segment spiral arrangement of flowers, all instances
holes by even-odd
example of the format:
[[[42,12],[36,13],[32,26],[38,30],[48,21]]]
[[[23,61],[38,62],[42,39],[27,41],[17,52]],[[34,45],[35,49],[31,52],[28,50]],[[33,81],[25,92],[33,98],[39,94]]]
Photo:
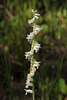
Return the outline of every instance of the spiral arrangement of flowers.
[[[27,35],[26,39],[28,39],[28,41],[31,45],[31,50],[29,52],[25,52],[25,56],[27,60],[28,59],[30,62],[30,72],[27,76],[27,79],[25,84],[27,84],[25,86],[26,96],[28,92],[29,93],[34,94],[34,89],[33,80],[34,82],[33,76],[34,76],[36,71],[39,67],[40,66],[40,62],[36,61],[34,58],[34,52],[37,53],[39,49],[40,47],[41,49],[41,45],[35,40],[35,36],[41,31],[41,29],[39,25],[36,25],[36,19],[38,19],[40,15],[40,14],[37,13],[37,10],[33,11],[35,10],[32,9],[33,18],[30,20],[28,20],[28,22],[33,28],[33,32],[29,32],[31,33]]]

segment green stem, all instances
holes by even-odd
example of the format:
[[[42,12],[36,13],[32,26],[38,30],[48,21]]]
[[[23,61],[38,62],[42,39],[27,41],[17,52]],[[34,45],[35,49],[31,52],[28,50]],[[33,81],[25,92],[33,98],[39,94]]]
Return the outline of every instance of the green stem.
[[[33,66],[34,54],[33,52],[33,55],[31,57],[31,62],[30,73],[31,71]],[[31,51],[34,47],[34,39],[32,42]]]
[[[30,72],[31,72],[33,66],[34,54],[33,52],[33,55],[31,57],[31,61]],[[34,84],[32,88],[33,92],[33,100],[35,100],[35,96],[34,89]],[[35,39],[33,39],[31,47],[31,51],[34,47],[34,45]],[[33,31],[34,33],[35,28],[35,24],[34,22]]]
[[[35,100],[35,96],[34,89],[34,84],[32,89],[33,91],[33,100]]]

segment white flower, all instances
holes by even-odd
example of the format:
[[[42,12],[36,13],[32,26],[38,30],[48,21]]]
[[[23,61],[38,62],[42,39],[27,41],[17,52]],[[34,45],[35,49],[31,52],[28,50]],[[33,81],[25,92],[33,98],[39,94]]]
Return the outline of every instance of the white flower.
[[[29,89],[27,89],[29,90],[25,89],[26,93],[25,95],[27,95],[27,93],[33,93],[33,91]]]
[[[40,16],[40,14],[35,13],[35,16]]]
[[[37,13],[36,14],[37,10],[34,15],[34,18],[38,19],[40,17],[37,17],[41,15]]]
[[[36,53],[38,52],[39,48],[41,48],[40,44],[37,43],[39,42],[35,41],[34,45],[34,49]]]
[[[27,84],[26,84],[25,88],[29,88],[30,85],[32,88],[33,84],[31,83]]]
[[[28,22],[30,25],[33,24],[34,20],[35,22],[35,17],[30,20],[28,20]]]
[[[40,17],[37,17],[41,15],[36,13],[35,14],[34,18],[38,19]]]
[[[29,40],[27,41],[31,43],[34,37],[34,32],[30,32],[29,36],[28,34],[26,38],[27,39]]]
[[[37,32],[38,34],[41,30],[40,26],[38,25],[36,25],[35,29],[34,33],[35,31],[35,35],[37,35]]]
[[[33,69],[30,73],[31,77],[35,76],[34,75],[34,73]]]
[[[34,14],[35,12],[36,14],[37,10],[33,11],[35,10],[31,9]]]
[[[30,72],[27,76],[27,79],[25,84],[26,84],[25,88],[28,88],[29,86],[33,86],[33,82],[32,84],[33,80],[33,77],[32,79]]]
[[[34,81],[33,80],[31,77],[30,72],[27,76],[27,80],[28,78],[30,81]]]
[[[31,9],[32,12],[35,12],[33,11],[35,10]]]
[[[27,83],[29,83],[33,81],[33,79],[30,74],[30,72],[27,76],[26,84]]]
[[[26,59],[30,59],[33,54],[34,50],[33,52],[33,49],[28,52],[25,52],[25,55]]]
[[[29,84],[31,81],[29,78],[27,79],[25,84]]]
[[[35,73],[36,72],[36,68],[34,67],[32,67],[32,69]]]
[[[34,18],[38,19],[38,16],[34,16]]]
[[[40,62],[38,62],[34,59],[33,67],[36,67],[38,69],[40,65]]]

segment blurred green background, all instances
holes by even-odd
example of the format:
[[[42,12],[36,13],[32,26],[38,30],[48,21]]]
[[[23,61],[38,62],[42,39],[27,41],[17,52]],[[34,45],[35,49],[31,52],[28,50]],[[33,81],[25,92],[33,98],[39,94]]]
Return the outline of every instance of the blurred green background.
[[[41,15],[38,21],[37,22],[41,27],[42,28],[41,32],[37,35],[37,41],[41,44],[41,48],[37,54],[36,55],[36,59],[40,61],[41,61],[40,67],[38,71],[37,69],[36,75],[34,76],[35,94],[36,100],[67,100],[67,0],[0,0],[0,100],[32,100],[32,96],[31,95],[25,96],[25,90],[24,92],[25,83],[27,75],[29,72],[29,67],[30,63],[25,59],[25,52],[30,50],[30,45],[26,39],[27,34],[29,34],[32,30],[31,26],[29,26],[28,21],[31,17],[31,9],[37,10],[40,15]]]

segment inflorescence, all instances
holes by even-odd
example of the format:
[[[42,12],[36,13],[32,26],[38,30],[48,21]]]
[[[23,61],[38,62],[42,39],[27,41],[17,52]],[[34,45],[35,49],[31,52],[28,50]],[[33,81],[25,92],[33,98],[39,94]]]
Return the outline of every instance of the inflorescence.
[[[29,52],[25,52],[25,55],[26,59],[27,59],[31,62],[30,67],[30,72],[27,76],[27,79],[25,85],[26,83],[25,87],[26,95],[28,94],[26,93],[33,93],[33,91],[31,87],[33,87],[33,80],[34,82],[33,77],[36,71],[39,67],[40,66],[40,62],[37,62],[34,58],[34,51],[36,54],[41,47],[41,46],[36,40],[35,42],[35,37],[41,30],[40,26],[38,24],[37,26],[35,22],[36,20],[37,19],[38,19],[40,15],[40,14],[37,13],[37,9],[35,12],[32,8],[33,17],[30,21],[29,19],[28,22],[33,28],[33,32],[30,32],[29,36],[28,34],[26,38],[27,40],[28,38],[28,41],[31,45],[31,50]]]

